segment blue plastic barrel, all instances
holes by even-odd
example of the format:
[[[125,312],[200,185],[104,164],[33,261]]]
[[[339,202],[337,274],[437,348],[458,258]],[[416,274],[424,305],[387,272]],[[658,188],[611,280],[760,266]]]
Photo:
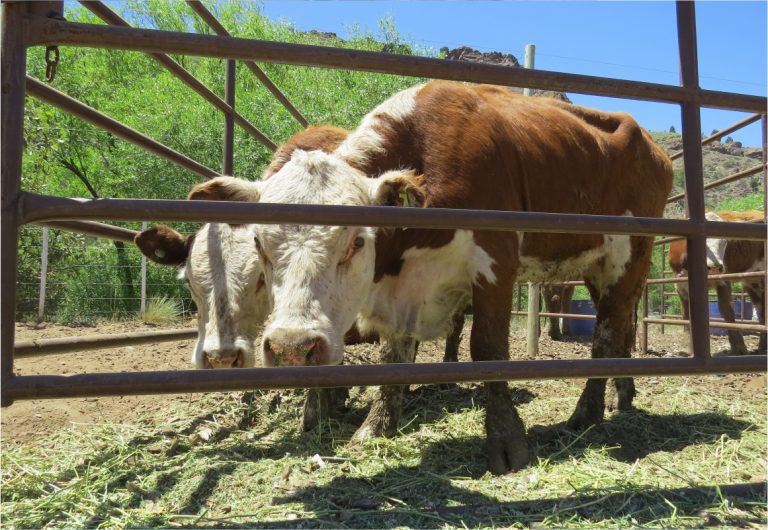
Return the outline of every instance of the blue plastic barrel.
[[[570,336],[592,336],[594,332],[595,320],[577,319],[569,319],[570,329]],[[596,310],[591,299],[586,300],[571,300],[571,306],[570,313],[584,315],[596,315]]]
[[[717,301],[709,301],[709,310],[710,318],[721,318]],[[753,308],[751,301],[744,300],[744,320],[752,320]],[[741,320],[741,314],[742,300],[734,300],[734,312],[736,320]],[[710,327],[710,335],[721,336],[727,335],[727,329]]]

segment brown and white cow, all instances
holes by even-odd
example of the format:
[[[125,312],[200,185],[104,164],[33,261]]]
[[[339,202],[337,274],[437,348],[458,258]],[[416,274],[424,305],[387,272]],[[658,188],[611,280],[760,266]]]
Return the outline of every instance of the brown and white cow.
[[[652,238],[615,235],[570,235],[461,230],[373,229],[357,226],[256,225],[255,232],[272,308],[263,337],[263,365],[322,365],[342,362],[344,332],[353,322],[381,333],[383,362],[414,362],[414,342],[443,336],[456,312],[472,303],[471,357],[475,361],[509,359],[508,332],[513,286],[516,279],[547,283],[582,275],[598,309],[592,357],[629,357],[632,341],[632,314],[650,263]],[[203,183],[222,199],[246,193],[268,203],[404,206],[403,195],[413,207],[452,208],[644,216],[661,216],[672,181],[671,161],[630,116],[620,113],[604,113],[545,98],[525,98],[500,87],[436,81],[400,92],[375,108],[333,153],[296,150],[282,168],[264,182],[234,181]],[[530,460],[524,425],[516,410],[506,382],[487,382],[486,426],[489,469],[496,473],[519,469]],[[395,434],[401,410],[402,387],[380,387],[380,395],[355,437]],[[605,406],[605,379],[590,379],[568,424],[579,429],[602,420]],[[632,378],[616,379],[619,409],[630,409],[635,392]]]
[[[707,238],[707,263],[710,274],[737,273],[764,271],[766,266],[764,241],[732,240],[714,238]],[[757,311],[760,323],[765,325],[765,277],[742,280],[744,288]],[[733,307],[731,282],[725,281],[710,281],[710,287],[715,287],[717,292],[718,306],[721,315],[725,321],[731,323],[736,321]],[[688,276],[687,240],[678,240],[670,243],[668,255],[670,268],[679,276]],[[764,222],[764,213],[757,211],[746,212],[708,212],[705,217],[710,221],[745,222]],[[741,333],[737,330],[727,330],[732,355],[742,355],[748,352]],[[675,283],[676,288],[681,301],[682,318],[687,320],[690,313],[688,283]],[[761,331],[757,353],[766,353],[766,333]]]

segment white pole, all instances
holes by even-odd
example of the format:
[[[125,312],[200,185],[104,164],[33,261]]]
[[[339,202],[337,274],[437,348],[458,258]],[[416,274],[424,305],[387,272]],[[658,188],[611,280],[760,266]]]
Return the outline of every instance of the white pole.
[[[538,344],[540,319],[539,315],[540,311],[540,285],[528,282],[528,310],[527,333],[527,354],[529,358],[534,358],[538,356]],[[525,68],[534,68],[535,60],[535,44],[527,44],[525,48],[524,63]],[[523,92],[524,96],[531,96],[531,88],[524,88]]]
[[[146,307],[146,290],[147,268],[147,259],[142,253],[141,260],[141,269],[140,273],[141,281],[141,285],[140,289],[141,291],[140,298],[141,296],[140,307],[140,317],[143,319],[145,315]],[[142,224],[142,231],[147,230],[148,225],[145,220]]]
[[[38,310],[38,322],[42,322],[44,317],[44,311],[46,292],[48,261],[49,233],[49,227],[42,227],[42,248],[41,257],[40,280]]]

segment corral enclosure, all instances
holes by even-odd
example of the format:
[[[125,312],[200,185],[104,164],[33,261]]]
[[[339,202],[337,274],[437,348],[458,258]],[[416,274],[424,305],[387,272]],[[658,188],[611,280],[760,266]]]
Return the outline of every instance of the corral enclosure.
[[[690,399],[684,408],[676,403],[670,408],[649,406],[650,415],[617,419],[584,436],[546,427],[543,430],[532,430],[541,466],[507,484],[501,494],[494,494],[495,478],[488,484],[481,477],[482,458],[477,447],[481,439],[475,434],[457,447],[450,447],[452,432],[473,432],[482,423],[481,410],[475,406],[474,385],[451,387],[416,387],[411,398],[411,415],[407,426],[402,427],[403,445],[385,440],[365,447],[364,450],[347,449],[341,441],[350,436],[344,425],[332,425],[318,433],[298,436],[285,429],[294,422],[298,403],[295,393],[247,393],[241,401],[238,396],[212,395],[200,398],[182,397],[169,400],[170,410],[181,411],[165,424],[158,416],[165,416],[169,409],[156,409],[157,398],[124,398],[128,406],[116,406],[117,415],[108,403],[117,403],[117,398],[103,401],[103,413],[85,413],[80,419],[85,424],[102,417],[108,425],[122,412],[134,411],[133,403],[146,403],[137,423],[90,433],[103,441],[86,450],[91,444],[83,429],[61,435],[72,452],[92,455],[72,461],[74,468],[49,469],[46,472],[35,458],[45,459],[51,450],[43,445],[30,448],[27,462],[24,446],[3,460],[16,488],[14,503],[4,505],[4,511],[20,509],[32,518],[18,518],[18,526],[44,524],[47,511],[35,512],[34,504],[25,503],[25,488],[39,488],[43,484],[30,479],[33,474],[55,485],[53,491],[66,484],[75,498],[85,499],[96,491],[80,488],[70,471],[109,462],[136,462],[138,459],[147,465],[141,473],[120,471],[100,484],[115,484],[113,499],[95,505],[89,499],[74,512],[72,519],[51,519],[76,524],[114,522],[118,524],[170,524],[170,523],[218,524],[231,519],[236,523],[263,524],[262,522],[277,520],[276,525],[380,526],[394,524],[426,525],[428,520],[436,524],[458,524],[461,520],[473,525],[541,520],[561,525],[573,515],[582,522],[616,518],[627,523],[661,521],[697,525],[711,520],[724,520],[739,525],[764,519],[764,512],[751,501],[761,498],[761,489],[734,489],[738,505],[729,505],[725,499],[698,492],[663,492],[666,487],[700,486],[704,475],[688,475],[675,468],[667,473],[677,479],[685,477],[684,483],[640,480],[635,484],[642,492],[614,489],[622,481],[607,472],[603,477],[607,482],[586,482],[573,490],[582,492],[576,505],[560,511],[559,501],[516,505],[511,500],[530,497],[516,495],[519,490],[534,492],[543,487],[540,476],[546,476],[549,463],[568,456],[586,477],[604,468],[620,467],[619,475],[632,476],[632,468],[609,462],[640,461],[650,455],[642,453],[671,453],[695,446],[703,452],[693,462],[712,450],[722,466],[710,475],[719,479],[714,483],[763,482],[764,476],[758,470],[765,463],[758,439],[765,434],[765,421],[736,411],[733,403],[743,404],[743,411],[758,411],[764,402],[764,379],[759,376],[718,376],[717,378],[686,379],[682,386],[686,390],[714,380],[724,383],[722,392],[714,391],[710,401],[692,397],[679,390],[676,399]],[[148,369],[186,369],[184,363],[191,347],[189,343],[169,343],[168,346],[130,347],[120,351],[81,352],[71,361],[59,355],[45,359],[51,363],[17,361],[18,375],[142,371]],[[89,279],[108,299],[102,311],[109,316],[124,316],[136,312],[136,296],[119,295],[126,285],[117,281],[107,288],[90,266],[81,271],[63,269],[59,274],[83,290],[74,292],[75,301],[100,297],[88,290]],[[248,465],[238,469],[236,462],[256,461],[266,466],[259,490],[269,490],[275,487],[286,491],[285,502],[275,502],[276,497],[253,491],[261,510],[247,515],[242,503],[250,498],[228,497],[218,486],[228,480],[238,480]],[[576,397],[576,384],[539,383],[532,390],[518,389],[521,404],[535,395],[551,404],[561,394]],[[615,433],[635,421],[648,430],[636,434],[651,450],[625,443],[618,453],[604,444]],[[573,407],[562,402],[555,412],[540,409],[525,419],[530,427],[544,421],[548,425],[561,421],[560,409],[568,410]],[[676,345],[655,347],[651,338],[651,359],[685,350],[686,337],[680,333],[672,333]],[[211,466],[200,481],[179,479],[180,467],[195,461]],[[450,451],[464,450],[470,464],[458,463],[450,470],[435,457],[448,448]],[[123,262],[111,242],[100,247],[104,255],[112,255],[119,279],[120,267],[136,267],[138,254]],[[690,504],[679,502],[684,518],[678,519],[677,511],[664,511],[662,499],[668,496],[690,497],[695,500]],[[153,455],[165,455],[178,463],[154,475],[147,470],[153,465]],[[695,434],[691,439],[678,434],[656,439],[671,423],[681,423]],[[659,393],[649,391],[650,399],[674,392],[675,379],[667,384],[641,380]],[[373,350],[362,348],[348,352],[355,365],[373,361]],[[439,483],[439,494],[421,497],[415,493],[424,487],[431,472]],[[558,358],[585,358],[587,347],[567,348]],[[414,492],[400,499],[393,491],[400,490],[414,472],[419,476],[409,484]],[[68,417],[78,406],[75,401],[60,406],[65,424],[78,416]],[[440,346],[428,345],[422,359],[436,361]],[[40,338],[41,331],[19,329],[17,339]],[[605,512],[589,509],[618,496],[617,504]],[[343,493],[373,483],[368,497]],[[40,422],[31,421],[31,431],[46,423],[46,404],[40,405]],[[114,451],[101,446],[119,436],[126,444]],[[745,471],[737,476],[731,473],[729,458],[743,464]],[[79,364],[75,360],[88,355],[105,362]],[[125,329],[110,326],[88,331],[114,333]],[[348,420],[353,423],[359,419],[360,407],[353,407]],[[155,282],[174,286],[171,272]],[[27,443],[31,437],[14,427],[4,431],[20,435]],[[121,520],[119,505],[128,507],[131,515]],[[555,516],[550,520],[535,513],[551,510]],[[373,460],[374,468],[362,469],[362,462]],[[638,509],[632,498],[636,493],[642,499]],[[440,433],[423,426],[433,421]],[[132,360],[129,366],[121,364],[127,353]],[[555,497],[567,494],[553,485]],[[513,347],[513,357],[520,358],[520,347]],[[292,507],[286,513],[278,507],[288,503]],[[4,342],[4,362],[7,368],[7,343]],[[71,242],[65,249],[70,252],[78,252]],[[174,292],[183,297],[183,291],[177,283]],[[364,392],[357,399],[356,405],[364,404]],[[454,424],[447,413],[458,412]],[[467,516],[461,505],[473,506]],[[208,461],[205,452],[219,454]],[[152,352],[165,352],[168,356],[152,356]],[[169,431],[180,431],[184,436],[169,435]],[[324,466],[312,459],[318,453]],[[608,456],[608,462],[590,459]],[[329,501],[316,499],[330,493]],[[16,407],[34,404],[38,402],[18,403]],[[38,469],[30,476],[24,469]],[[658,468],[670,470],[670,462]],[[720,443],[721,451],[709,449]],[[283,464],[278,477],[274,471]],[[550,343],[545,350],[555,352]],[[296,507],[295,502],[303,504],[303,510]]]

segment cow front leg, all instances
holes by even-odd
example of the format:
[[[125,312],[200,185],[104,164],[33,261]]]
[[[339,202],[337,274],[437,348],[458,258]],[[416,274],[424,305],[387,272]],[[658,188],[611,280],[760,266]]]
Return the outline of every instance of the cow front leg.
[[[324,421],[330,418],[337,418],[344,414],[346,410],[346,401],[349,395],[349,388],[340,387],[342,388],[312,388],[308,389],[303,408],[301,420],[301,427],[303,431],[311,431]]]
[[[495,474],[502,474],[524,468],[530,462],[530,452],[524,424],[517,411],[506,382],[485,382],[486,404],[485,427],[486,431],[486,448],[489,470]],[[512,293],[512,279],[506,278],[499,281],[500,285],[488,285],[484,280],[481,286],[475,285],[473,289],[473,319],[470,344],[472,361],[509,360],[509,347],[508,340]]]
[[[735,323],[735,313],[733,308],[731,283],[718,283],[716,288],[719,312],[726,322],[731,323]],[[727,332],[731,351],[731,355],[746,355],[748,352],[741,331],[728,329]]]
[[[461,309],[453,316],[451,332],[447,336],[443,362],[458,362],[458,354],[461,336],[465,322],[465,313],[466,309]]]
[[[759,323],[764,327],[766,322],[765,317],[765,284],[763,280],[758,283],[750,284],[745,284],[745,289],[749,296],[757,312]],[[757,353],[765,355],[767,350],[766,331],[761,331],[759,337],[759,341]]]
[[[389,437],[396,434],[399,421],[402,411],[404,385],[389,385],[379,387],[378,394],[373,403],[370,411],[364,422],[353,436],[353,441],[361,441],[367,438],[384,436]],[[416,343],[412,337],[382,337],[381,348],[381,363],[412,363],[415,359]]]
[[[544,297],[546,310],[550,313],[561,313],[563,309],[562,302],[562,286],[553,287],[549,286],[545,286],[543,289],[543,295]],[[549,328],[548,333],[551,340],[558,341],[562,341],[562,336],[560,326],[560,317],[549,317]]]

